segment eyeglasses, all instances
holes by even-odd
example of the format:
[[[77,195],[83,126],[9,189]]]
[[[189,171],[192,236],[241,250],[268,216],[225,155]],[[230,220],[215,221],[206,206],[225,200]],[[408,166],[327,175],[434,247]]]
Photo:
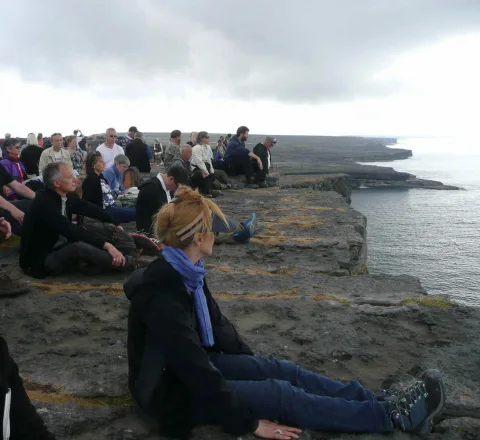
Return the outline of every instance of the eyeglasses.
[[[117,135],[109,135],[109,137],[113,138],[117,138]]]

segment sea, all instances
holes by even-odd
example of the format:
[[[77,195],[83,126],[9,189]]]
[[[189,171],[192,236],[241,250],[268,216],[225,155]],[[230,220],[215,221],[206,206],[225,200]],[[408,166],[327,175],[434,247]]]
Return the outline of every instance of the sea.
[[[417,276],[429,294],[447,294],[455,301],[480,307],[480,150],[478,140],[473,138],[419,138],[399,139],[397,147],[412,149],[413,158],[391,162],[368,163],[392,167],[396,170],[413,174],[420,178],[440,181],[444,183],[461,187],[463,191],[446,191],[415,189],[403,190],[360,189],[353,192],[352,207],[367,216],[368,265],[369,273],[407,274]]]

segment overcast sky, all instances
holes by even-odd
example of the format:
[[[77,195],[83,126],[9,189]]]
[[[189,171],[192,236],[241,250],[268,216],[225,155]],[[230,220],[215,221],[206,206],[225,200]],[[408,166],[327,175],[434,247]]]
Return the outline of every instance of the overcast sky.
[[[480,96],[480,0],[40,0],[0,0],[2,24],[0,79],[0,135],[7,131],[18,136],[40,131],[47,135],[54,131],[69,133],[77,127],[86,133],[99,132],[112,125],[120,132],[134,124],[142,131],[205,130],[213,132],[232,132],[240,125],[248,125],[254,133],[289,134],[349,134],[444,135],[475,132]]]

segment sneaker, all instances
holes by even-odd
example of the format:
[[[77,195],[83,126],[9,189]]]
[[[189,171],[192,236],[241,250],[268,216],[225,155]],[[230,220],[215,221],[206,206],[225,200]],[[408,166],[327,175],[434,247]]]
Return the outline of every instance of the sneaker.
[[[0,297],[4,297],[15,296],[20,295],[26,293],[30,290],[30,283],[20,280],[13,280],[6,274],[0,270]]]
[[[444,385],[439,371],[435,370],[427,370],[422,375],[420,380],[402,390],[391,390],[383,392],[387,406],[387,410],[395,426],[403,431],[412,432],[419,434],[426,434],[430,433],[433,423],[433,419],[441,413],[446,399],[446,394]]]
[[[241,222],[241,224],[245,230],[246,228],[250,233],[250,238],[253,237],[255,231],[256,221],[256,214],[254,213],[252,213],[250,217],[244,222]]]
[[[151,234],[143,232],[135,232],[130,234],[134,241],[137,250],[142,250],[142,255],[150,255],[157,256],[163,247],[159,240]]]
[[[210,195],[214,198],[218,197],[219,196],[223,195],[223,193],[221,191],[217,190],[210,190]]]

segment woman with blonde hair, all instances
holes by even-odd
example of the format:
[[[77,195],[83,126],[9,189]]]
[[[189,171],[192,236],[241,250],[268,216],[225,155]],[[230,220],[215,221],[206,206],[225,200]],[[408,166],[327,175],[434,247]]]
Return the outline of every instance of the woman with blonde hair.
[[[235,437],[251,433],[261,438],[286,440],[298,438],[299,429],[277,424],[271,420],[282,420],[303,428],[341,432],[393,432],[394,428],[425,433],[429,431],[432,418],[441,411],[445,398],[442,381],[437,370],[429,370],[413,385],[400,391],[387,391],[378,398],[355,381],[344,384],[303,369],[291,362],[256,356],[238,334],[235,328],[222,313],[207,286],[202,260],[212,254],[215,235],[232,227],[216,204],[187,187],[177,189],[176,199],[162,207],[156,218],[156,234],[165,247],[161,256],[125,285],[125,293],[131,302],[128,323],[129,387],[137,403],[144,412],[157,421],[162,433],[177,438],[187,438],[194,424],[218,424]]]

